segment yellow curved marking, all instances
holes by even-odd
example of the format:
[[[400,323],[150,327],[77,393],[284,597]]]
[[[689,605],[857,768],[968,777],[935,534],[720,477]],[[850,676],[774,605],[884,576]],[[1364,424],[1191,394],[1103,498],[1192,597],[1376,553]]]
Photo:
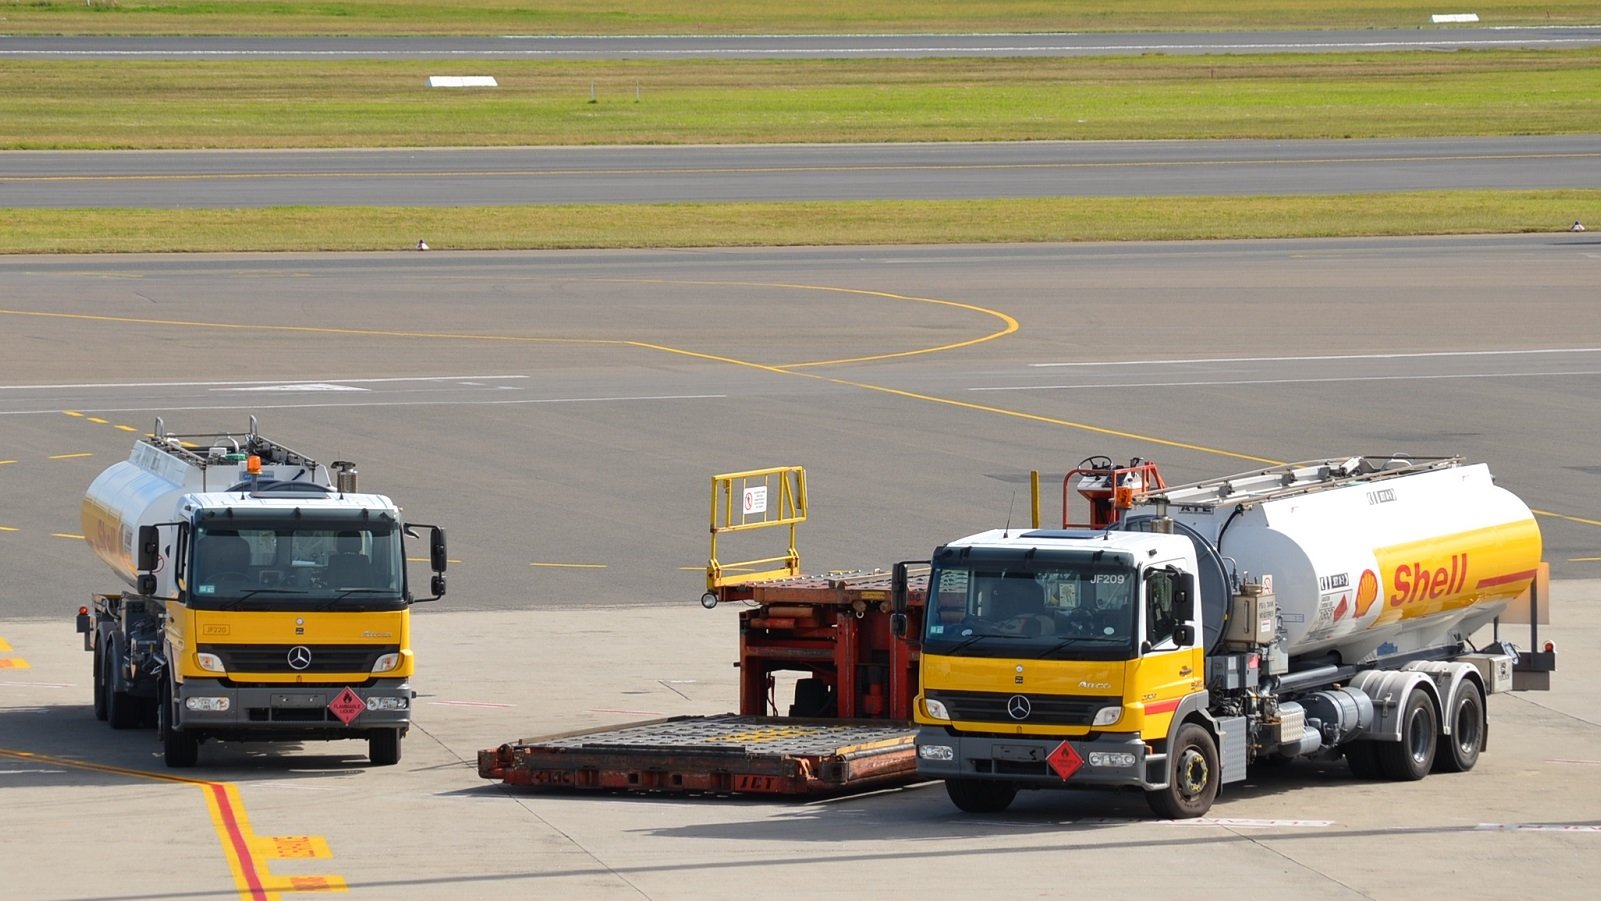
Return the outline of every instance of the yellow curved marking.
[[[777,364],[774,368],[779,371],[821,366],[864,362],[915,356],[966,347],[994,340],[1017,332],[1020,326],[1016,319],[1000,311],[956,301],[872,290],[808,284],[701,280],[635,279],[595,279],[599,281],[619,283],[691,285],[727,287],[754,287],[840,293],[949,307],[978,313],[1000,319],[1005,326],[999,331],[963,341],[912,350],[827,360]]]
[[[275,858],[327,858],[332,856],[325,839],[320,836],[257,836],[250,827],[243,803],[234,784],[203,780],[0,748],[0,756],[21,760],[142,779],[188,785],[201,789],[206,798],[212,823],[227,858],[236,889],[244,901],[279,901],[281,894],[315,891],[347,891],[345,879],[338,875],[273,876],[264,861]]]

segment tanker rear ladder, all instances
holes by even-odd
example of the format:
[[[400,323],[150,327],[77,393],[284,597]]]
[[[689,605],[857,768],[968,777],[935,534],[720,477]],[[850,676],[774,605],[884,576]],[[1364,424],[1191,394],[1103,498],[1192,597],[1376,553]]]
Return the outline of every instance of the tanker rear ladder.
[[[1460,456],[1434,457],[1395,457],[1357,456],[1352,457],[1309,461],[1279,465],[1245,473],[1145,491],[1137,497],[1140,503],[1209,508],[1255,503],[1364,483],[1373,483],[1411,474],[1454,467],[1463,463]]]

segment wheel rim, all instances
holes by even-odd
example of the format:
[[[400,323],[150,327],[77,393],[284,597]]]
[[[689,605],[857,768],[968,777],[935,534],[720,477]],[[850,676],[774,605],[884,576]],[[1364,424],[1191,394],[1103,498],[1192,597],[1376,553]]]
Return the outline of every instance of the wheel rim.
[[[1180,759],[1177,774],[1180,791],[1187,798],[1196,798],[1205,792],[1210,776],[1208,763],[1205,757],[1197,748],[1186,748]]]

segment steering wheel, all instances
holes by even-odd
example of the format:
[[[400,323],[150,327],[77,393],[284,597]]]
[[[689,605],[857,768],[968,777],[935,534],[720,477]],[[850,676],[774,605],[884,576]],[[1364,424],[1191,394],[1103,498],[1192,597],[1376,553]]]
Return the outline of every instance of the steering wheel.
[[[1086,458],[1079,463],[1077,468],[1082,469],[1109,470],[1115,468],[1114,464],[1108,456],[1102,455],[1093,455]]]
[[[1095,634],[1096,619],[1093,613],[1087,609],[1079,608],[1066,615],[1066,625],[1070,631],[1081,636],[1089,636]]]

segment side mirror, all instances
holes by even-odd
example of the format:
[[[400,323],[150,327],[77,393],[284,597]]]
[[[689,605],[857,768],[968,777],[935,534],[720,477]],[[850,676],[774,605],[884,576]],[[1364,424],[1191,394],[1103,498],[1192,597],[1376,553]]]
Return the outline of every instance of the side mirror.
[[[447,567],[446,539],[444,529],[437,527],[432,527],[431,531],[430,546],[431,568],[437,573],[443,573]],[[435,594],[443,594],[443,589],[436,589]],[[437,580],[439,585],[443,585],[442,578]]]
[[[894,638],[899,639],[904,639],[907,635],[909,623],[907,615],[903,612],[896,612],[891,614],[890,621],[890,630]]]
[[[159,562],[159,534],[158,527],[154,525],[143,525],[139,527],[136,559],[136,568],[141,572],[147,573],[155,570]],[[147,592],[141,588],[141,594],[151,594],[154,590]]]
[[[1174,610],[1175,618],[1181,621],[1193,621],[1195,617],[1195,599],[1194,595],[1195,581],[1194,575],[1189,573],[1179,573],[1176,577],[1174,601]]]
[[[437,574],[432,577],[431,584],[431,589],[432,593],[436,598],[444,596],[446,592],[446,577],[441,574]]]
[[[1192,647],[1195,642],[1195,631],[1193,625],[1186,623],[1174,627],[1173,639],[1176,646],[1183,648]]]
[[[141,596],[148,597],[152,596],[156,593],[157,587],[157,581],[156,576],[152,573],[146,572],[139,575],[136,582],[136,590]]]
[[[894,615],[902,618],[901,631],[894,633],[896,637],[903,637],[905,628],[904,615],[907,605],[907,591],[908,573],[907,562],[898,562],[893,565],[892,572],[891,598]],[[894,628],[894,622],[892,618],[892,631]]]

